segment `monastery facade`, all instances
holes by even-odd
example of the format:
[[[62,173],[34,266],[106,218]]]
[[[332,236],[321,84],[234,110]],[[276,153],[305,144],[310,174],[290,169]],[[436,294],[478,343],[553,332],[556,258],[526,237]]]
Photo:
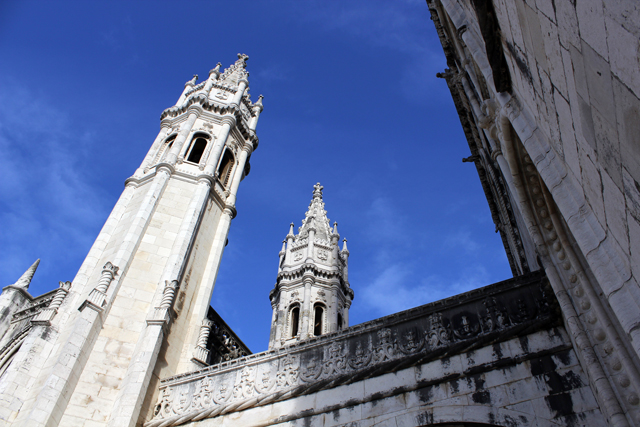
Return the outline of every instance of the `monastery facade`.
[[[161,113],[161,128],[139,168],[133,174],[73,281],[36,298],[27,291],[38,261],[0,295],[0,420],[7,426],[211,427],[218,426],[543,426],[640,426],[640,165],[640,11],[632,1],[428,0],[427,5],[443,46],[448,68],[439,74],[450,88],[472,154],[462,161],[475,165],[515,278],[355,326],[349,326],[349,309],[357,294],[349,284],[347,244],[327,217],[321,184],[313,186],[311,202],[299,229],[292,224],[280,253],[276,283],[269,295],[273,313],[268,351],[252,354],[209,304],[242,180],[250,171],[250,160],[258,145],[256,129],[263,99],[250,100],[245,54],[223,72],[218,64],[203,83],[190,80],[175,105]]]

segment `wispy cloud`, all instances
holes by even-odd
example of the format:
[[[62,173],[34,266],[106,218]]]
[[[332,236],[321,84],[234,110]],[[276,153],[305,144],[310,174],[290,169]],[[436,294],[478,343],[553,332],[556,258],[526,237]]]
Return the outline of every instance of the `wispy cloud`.
[[[423,1],[413,0],[386,2],[365,0],[344,2],[308,1],[302,2],[296,1],[291,4],[291,9],[299,21],[319,26],[329,32],[339,32],[348,37],[353,37],[365,46],[387,49],[402,54],[404,59],[396,63],[390,63],[384,72],[394,75],[404,98],[414,103],[425,104],[432,102],[433,98],[448,99],[448,90],[445,84],[432,84],[436,73],[443,70],[446,65],[440,47],[429,38],[430,27],[425,23],[430,14]]]
[[[487,284],[487,271],[480,265],[474,265],[463,271],[454,273],[453,277],[447,278],[440,276],[429,276],[421,279],[418,271],[409,264],[400,262],[385,267],[370,284],[360,287],[359,295],[362,299],[359,304],[368,306],[377,316],[386,315],[414,307],[474,289]]]
[[[0,234],[0,245],[11,250],[0,262],[0,275],[9,280],[11,275],[15,275],[15,268],[28,267],[35,257],[47,258],[47,262],[64,263],[77,246],[84,252],[93,238],[94,230],[104,218],[107,209],[101,198],[102,192],[89,184],[86,178],[91,164],[84,154],[94,143],[92,135],[73,129],[66,114],[27,89],[16,81],[0,86],[0,116],[4,118],[0,126],[0,168],[3,172],[3,178],[0,182],[0,222],[4,231]],[[27,255],[36,252],[37,256]]]
[[[416,31],[422,31],[425,25],[419,8],[425,8],[423,3],[416,1],[406,1],[403,6],[397,3],[380,2],[367,1],[333,2],[320,1],[292,2],[293,8],[299,19],[321,25],[328,31],[341,31],[347,34],[358,37],[364,41],[378,47],[384,47],[414,55],[428,49],[426,41],[415,37]]]
[[[450,250],[457,251],[463,251],[467,255],[475,255],[481,249],[481,245],[476,242],[471,236],[470,232],[466,230],[457,230],[446,237],[444,241],[444,247]]]

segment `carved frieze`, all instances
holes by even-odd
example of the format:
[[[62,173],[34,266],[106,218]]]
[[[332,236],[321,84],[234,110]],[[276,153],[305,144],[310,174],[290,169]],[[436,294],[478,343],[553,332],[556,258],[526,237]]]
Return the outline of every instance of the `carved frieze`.
[[[379,375],[401,363],[406,365],[444,356],[461,348],[470,349],[513,337],[523,330],[540,329],[558,323],[556,311],[548,308],[556,302],[549,300],[546,279],[539,273],[533,273],[524,278],[514,279],[452,298],[392,315],[334,333],[323,335],[293,346],[249,356],[239,360],[209,367],[197,372],[164,380],[161,385],[161,393],[155,409],[155,417],[145,427],[170,426],[288,398],[350,382],[374,368]]]

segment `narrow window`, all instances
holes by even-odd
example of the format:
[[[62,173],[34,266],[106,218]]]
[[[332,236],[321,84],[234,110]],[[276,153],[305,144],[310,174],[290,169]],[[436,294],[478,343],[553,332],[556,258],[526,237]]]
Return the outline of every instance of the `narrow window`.
[[[188,162],[199,163],[203,154],[207,144],[207,140],[204,138],[197,138],[193,143],[188,156],[187,159]]]
[[[343,325],[343,319],[341,313],[338,313],[337,319],[337,323],[338,329],[342,329]]]
[[[171,148],[173,143],[176,139],[176,135],[173,135],[173,136],[166,140],[163,145],[158,152],[156,159],[154,163],[156,163],[164,159]]]
[[[322,306],[318,305],[316,305],[314,311],[314,335],[317,336],[321,335],[323,330],[323,317],[324,311]]]
[[[218,170],[218,176],[221,184],[225,187],[229,184],[230,180],[231,173],[233,168],[234,160],[233,154],[227,149],[224,154]]]
[[[299,307],[297,306],[291,310],[291,338],[295,338],[298,334],[299,318]]]

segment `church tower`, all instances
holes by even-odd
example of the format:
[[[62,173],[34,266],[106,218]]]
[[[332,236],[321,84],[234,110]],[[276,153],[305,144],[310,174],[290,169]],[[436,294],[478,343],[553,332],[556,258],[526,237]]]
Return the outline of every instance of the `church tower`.
[[[114,427],[134,426],[149,417],[159,378],[191,371],[202,366],[202,350],[198,347],[231,221],[236,213],[235,204],[240,182],[250,171],[249,161],[258,144],[255,128],[262,109],[262,95],[254,104],[250,99],[246,67],[247,55],[238,54],[238,60],[221,73],[219,63],[199,85],[196,76],[187,83],[176,104],[162,113],[160,131],[140,166],[126,182],[124,190],[73,281],[61,283],[61,288],[48,298],[33,300],[45,308],[38,312],[34,306],[17,317],[13,313],[14,328],[3,337],[12,352],[5,357],[0,380],[0,418],[7,426],[51,426],[100,425]]]
[[[323,187],[318,183],[314,186],[313,197],[297,235],[294,232],[294,223],[290,224],[290,230],[282,247],[276,284],[270,295],[273,312],[269,349],[277,348],[310,338],[339,330],[348,327],[348,311],[355,294],[348,283],[348,260],[349,254],[345,238],[342,250],[339,249],[340,236],[335,222],[331,228],[322,197]]]

